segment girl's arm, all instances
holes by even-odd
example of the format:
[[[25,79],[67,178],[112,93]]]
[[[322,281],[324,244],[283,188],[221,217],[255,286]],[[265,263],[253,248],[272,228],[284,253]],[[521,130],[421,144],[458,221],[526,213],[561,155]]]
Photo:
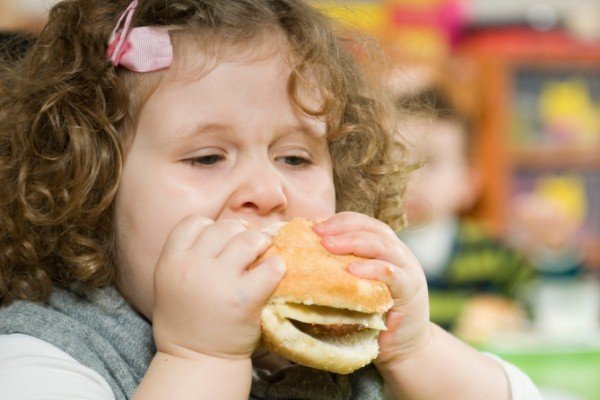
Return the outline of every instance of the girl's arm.
[[[427,345],[407,359],[402,359],[378,368],[389,390],[395,399],[445,399],[449,400],[456,399],[464,400],[477,399],[510,399],[509,385],[505,374],[499,363],[490,357],[473,349],[435,325],[431,323],[431,336]]]
[[[264,233],[250,230],[239,220],[224,219],[215,222],[200,215],[192,215],[183,219],[170,233],[154,271],[154,303],[151,316],[154,339],[157,351],[135,394],[135,399],[247,399],[250,392],[252,373],[251,356],[259,344],[261,332],[260,315],[262,308],[285,273],[285,266],[278,256],[263,258],[252,271],[247,268],[271,245],[272,237]]]
[[[322,245],[333,254],[353,254],[370,260],[350,263],[346,269],[351,273],[362,278],[379,280],[387,284],[394,300],[394,305],[387,313],[386,324],[387,330],[380,333],[379,339],[380,353],[374,363],[384,378],[388,388],[397,400],[412,399],[466,399],[509,400],[511,387],[503,368],[498,361],[468,346],[430,322],[427,285],[423,271],[417,259],[388,226],[379,221],[364,215],[350,212],[341,212],[312,228],[322,237]],[[537,395],[532,397],[516,396],[515,400],[526,399],[537,400],[541,398]]]
[[[252,368],[251,359],[225,359],[201,355],[185,358],[158,352],[154,357],[147,372],[134,395],[133,400],[166,399],[200,399],[247,400],[250,392]]]

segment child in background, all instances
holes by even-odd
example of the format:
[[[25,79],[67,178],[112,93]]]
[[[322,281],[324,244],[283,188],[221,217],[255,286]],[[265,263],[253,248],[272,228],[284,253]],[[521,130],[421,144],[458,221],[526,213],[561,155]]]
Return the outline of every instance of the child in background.
[[[397,229],[402,216],[397,204],[407,168],[392,164],[393,140],[384,96],[361,75],[322,15],[298,0],[165,1],[67,0],[52,8],[48,25],[24,60],[2,73],[0,113],[0,168],[2,233],[0,245],[0,385],[3,399],[85,398],[90,399],[210,398],[219,399],[381,399],[386,395],[399,399],[537,399],[539,395],[529,379],[513,366],[463,344],[429,321],[427,287],[420,265],[386,223]],[[387,316],[387,330],[380,337],[380,355],[372,365],[345,377],[292,364],[269,354],[252,357],[260,341],[260,311],[286,270],[279,258],[267,258],[251,271],[246,269],[272,242],[263,227],[295,217],[324,221],[314,227],[331,253],[362,255],[373,259],[348,269],[359,277],[381,280],[388,285],[396,303]]]
[[[405,242],[422,264],[428,280],[431,320],[446,329],[455,330],[462,336],[480,342],[496,330],[522,328],[526,317],[514,301],[516,287],[534,278],[534,270],[526,259],[486,233],[485,229],[474,221],[461,216],[474,205],[478,195],[479,175],[473,163],[474,134],[467,120],[453,105],[449,97],[441,88],[432,85],[410,96],[405,96],[398,101],[398,111],[404,115],[400,129],[417,150],[417,156],[424,161],[422,166],[411,174],[405,196],[405,206],[409,227],[399,233],[400,238]]]

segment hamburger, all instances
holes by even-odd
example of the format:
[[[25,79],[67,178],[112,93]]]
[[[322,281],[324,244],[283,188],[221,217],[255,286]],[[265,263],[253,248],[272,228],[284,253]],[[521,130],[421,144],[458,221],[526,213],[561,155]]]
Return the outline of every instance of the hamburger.
[[[368,364],[379,354],[378,337],[380,332],[386,329],[384,315],[391,307],[393,303],[389,290],[382,282],[358,278],[345,270],[348,263],[366,259],[352,255],[333,255],[320,245],[321,237],[312,231],[312,223],[299,217],[287,222],[270,227],[266,231],[274,236],[273,243],[261,258],[279,254],[286,266],[286,273],[261,312],[262,340],[269,350],[298,364],[342,374],[347,374]]]

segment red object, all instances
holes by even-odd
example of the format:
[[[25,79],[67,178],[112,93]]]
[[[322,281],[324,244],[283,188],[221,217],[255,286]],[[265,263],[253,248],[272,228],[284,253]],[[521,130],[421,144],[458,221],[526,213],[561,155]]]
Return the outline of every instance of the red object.
[[[446,0],[437,5],[429,7],[404,5],[404,6],[399,5],[392,8],[391,15],[392,26],[400,28],[405,27],[424,27],[435,28],[443,31],[450,44],[455,44],[461,33],[466,23],[466,7],[463,0]]]
[[[600,59],[600,41],[585,41],[572,36],[565,31],[559,30],[541,32],[528,28],[522,27],[518,28],[490,29],[469,34],[465,43],[465,47],[480,54],[489,54],[497,56],[501,55],[506,58],[533,59],[540,58],[556,60],[569,60],[574,57],[578,59]]]

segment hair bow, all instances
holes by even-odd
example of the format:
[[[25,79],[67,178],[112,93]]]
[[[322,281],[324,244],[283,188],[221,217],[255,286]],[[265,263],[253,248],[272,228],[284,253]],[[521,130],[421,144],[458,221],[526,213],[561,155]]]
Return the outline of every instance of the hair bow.
[[[163,28],[146,26],[133,28],[130,27],[133,15],[138,5],[138,0],[133,0],[120,16],[116,25],[111,34],[108,45],[107,52],[107,57],[111,60],[115,67],[120,65],[134,72],[149,72],[159,70],[171,66],[173,56],[171,40],[168,31]]]

